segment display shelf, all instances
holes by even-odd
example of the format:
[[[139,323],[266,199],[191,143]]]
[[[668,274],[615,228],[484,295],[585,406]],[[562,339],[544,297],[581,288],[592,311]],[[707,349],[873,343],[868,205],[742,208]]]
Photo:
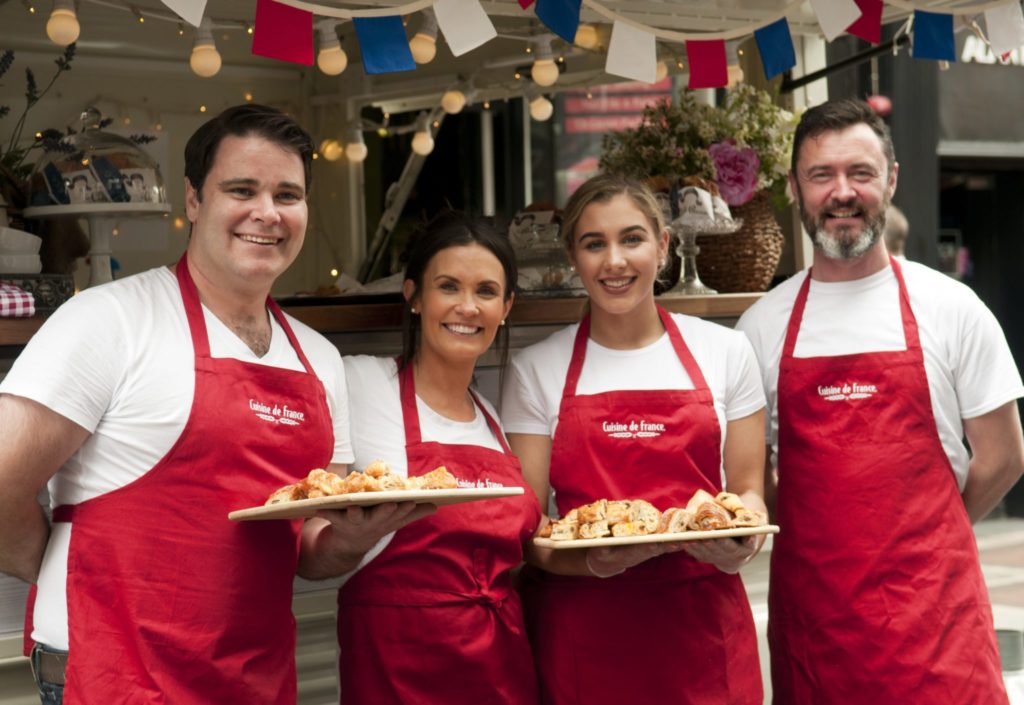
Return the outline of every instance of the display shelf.
[[[300,306],[285,305],[283,310],[316,330],[324,334],[369,331],[395,330],[401,326],[401,303],[340,303]],[[657,301],[670,312],[687,314],[705,318],[736,318],[761,297],[761,293],[743,293],[685,297],[659,297]],[[515,325],[547,325],[573,323],[581,318],[587,301],[585,297],[547,299],[525,299],[515,302],[510,321]],[[45,315],[22,319],[0,318],[0,346],[24,345],[44,322]]]

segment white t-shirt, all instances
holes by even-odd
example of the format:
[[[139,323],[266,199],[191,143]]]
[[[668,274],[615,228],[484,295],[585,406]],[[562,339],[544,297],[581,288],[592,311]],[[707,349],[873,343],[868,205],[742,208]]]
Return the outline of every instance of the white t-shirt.
[[[408,476],[405,434],[396,361],[392,358],[359,355],[344,357],[344,363],[351,414],[351,434],[355,459],[351,469],[360,471],[374,460],[384,460],[393,472],[404,477]],[[453,421],[437,413],[417,397],[417,405],[422,440],[450,444],[474,445],[502,451],[501,445],[490,429],[483,414],[476,407],[476,417],[470,422]],[[364,557],[355,569],[346,575],[345,580],[375,557],[387,546],[394,534],[390,533],[382,538]],[[480,393],[477,397],[496,421],[498,417],[493,407]]]
[[[1003,333],[994,316],[971,289],[943,274],[910,260],[900,262],[919,330],[933,411],[941,442],[951,462],[961,491],[967,479],[969,456],[963,441],[963,420],[980,416],[1024,395],[1024,387]],[[811,282],[808,299],[793,356],[803,358],[906,349],[899,305],[898,282],[890,266],[868,277],[851,282]],[[777,387],[779,364],[789,317],[799,290],[807,275],[806,270],[783,282],[744,313],[736,327],[748,335],[760,362],[769,410],[766,433],[768,442],[777,453],[778,425]]]
[[[191,408],[194,389],[194,352],[176,276],[163,267],[82,292],[60,307],[35,334],[0,385],[0,392],[32,399],[87,429],[92,434],[51,479],[48,486],[52,506],[78,503],[125,486],[154,466],[170,449],[183,431]],[[66,589],[68,548],[73,524],[54,524],[39,575],[33,638],[54,648],[68,648]],[[290,323],[303,350],[325,388],[335,434],[332,463],[352,462],[345,381],[340,354],[327,339],[289,316]],[[303,365],[273,316],[270,350],[260,359],[228,327],[203,307],[212,356],[301,371]]]
[[[766,406],[756,359],[748,342],[743,335],[720,325],[691,316],[671,314],[709,387],[722,433],[721,443],[724,449],[727,422],[748,416]],[[502,422],[506,432],[554,436],[564,387],[579,324],[572,324],[515,355],[506,374],[502,397]],[[591,339],[587,340],[586,356],[577,387],[577,395],[588,395],[621,390],[687,390],[695,388],[665,332],[655,343],[639,349],[619,350],[604,347]]]

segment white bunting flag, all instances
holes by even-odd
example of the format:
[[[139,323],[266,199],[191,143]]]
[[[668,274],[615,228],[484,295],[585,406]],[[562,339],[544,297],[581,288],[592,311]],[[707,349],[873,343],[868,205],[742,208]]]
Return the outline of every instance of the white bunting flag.
[[[433,6],[438,25],[453,55],[458,57],[484,44],[497,36],[497,32],[492,22],[478,0],[437,0]]]
[[[845,32],[848,27],[861,16],[862,12],[853,0],[810,0],[813,9],[826,40],[830,42]]]
[[[162,0],[163,4],[184,20],[195,27],[199,26],[204,14],[207,0]]]
[[[984,11],[988,33],[988,37],[993,51],[997,58],[1006,53],[1024,47],[1024,13],[1019,2],[1014,1],[1002,6]]]
[[[630,24],[616,20],[613,27],[607,55],[605,70],[609,74],[647,83],[656,83],[656,64],[657,60],[655,36]]]

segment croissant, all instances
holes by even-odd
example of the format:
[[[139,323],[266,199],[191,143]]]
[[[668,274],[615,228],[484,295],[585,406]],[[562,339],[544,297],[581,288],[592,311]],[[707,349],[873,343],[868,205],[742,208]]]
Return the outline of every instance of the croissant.
[[[697,490],[687,505],[686,510],[690,515],[689,527],[695,530],[703,531],[728,528],[730,527],[731,518],[728,511],[716,502],[714,497],[703,490]]]

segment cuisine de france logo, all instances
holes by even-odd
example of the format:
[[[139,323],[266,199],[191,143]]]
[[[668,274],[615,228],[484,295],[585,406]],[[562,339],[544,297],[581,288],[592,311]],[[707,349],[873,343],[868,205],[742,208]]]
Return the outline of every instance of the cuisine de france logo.
[[[297,426],[304,422],[305,419],[304,412],[289,408],[287,405],[269,404],[250,398],[248,404],[250,410],[260,419],[267,422],[290,426]]]
[[[609,437],[616,438],[651,438],[659,436],[666,431],[665,425],[661,423],[653,423],[642,420],[632,420],[628,422],[608,421],[602,421],[602,429]]]
[[[854,400],[867,399],[872,397],[879,392],[877,386],[873,384],[866,384],[858,382],[849,382],[849,383],[826,385],[818,385],[817,392],[821,399],[832,402]]]

